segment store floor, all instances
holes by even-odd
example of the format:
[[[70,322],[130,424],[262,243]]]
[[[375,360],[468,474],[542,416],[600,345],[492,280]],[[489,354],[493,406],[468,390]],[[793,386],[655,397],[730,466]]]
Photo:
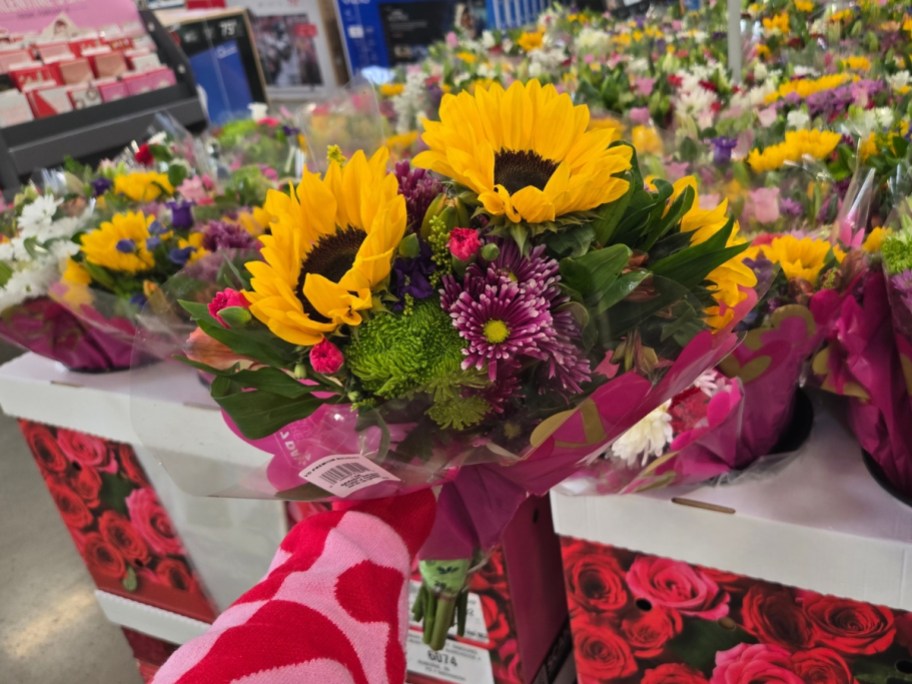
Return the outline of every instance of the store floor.
[[[141,681],[128,645],[120,630],[108,622],[98,607],[93,594],[94,586],[53,504],[30,454],[26,448],[14,419],[0,415],[0,682],[7,684],[71,684],[75,682],[91,682],[95,684],[135,684]],[[16,353],[3,346],[0,350],[0,363],[12,358]]]

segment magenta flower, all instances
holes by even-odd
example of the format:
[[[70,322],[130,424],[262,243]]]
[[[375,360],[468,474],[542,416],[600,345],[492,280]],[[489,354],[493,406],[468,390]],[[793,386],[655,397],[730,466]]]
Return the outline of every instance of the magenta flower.
[[[462,261],[468,261],[472,259],[481,247],[481,241],[479,238],[477,230],[470,228],[454,228],[450,233],[448,244],[448,248],[452,256]]]
[[[336,373],[342,366],[344,362],[344,357],[340,349],[334,344],[325,338],[323,341],[311,348],[309,355],[311,365],[316,372],[326,375],[330,375]]]
[[[215,295],[208,305],[208,311],[222,326],[229,327],[225,321],[219,316],[219,312],[226,308],[233,307],[249,308],[249,303],[241,292],[230,288],[226,288]]]

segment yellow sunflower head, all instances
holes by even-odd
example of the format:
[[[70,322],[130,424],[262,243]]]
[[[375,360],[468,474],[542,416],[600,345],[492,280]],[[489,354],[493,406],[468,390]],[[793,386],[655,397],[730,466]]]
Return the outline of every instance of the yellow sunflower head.
[[[112,270],[130,273],[136,273],[148,270],[154,267],[155,261],[153,254],[147,249],[147,241],[150,236],[149,227],[156,217],[138,212],[114,214],[111,221],[104,222],[96,229],[84,234],[81,239],[81,249],[86,262]]]
[[[170,196],[175,191],[166,174],[155,172],[134,172],[119,176],[114,179],[114,192],[123,195],[136,202],[149,202],[157,200],[162,196]]]
[[[800,279],[815,285],[820,273],[825,265],[832,246],[828,241],[815,239],[810,237],[799,238],[791,235],[783,235],[774,239],[765,250],[767,257],[772,261],[779,264],[785,276],[790,280]]]
[[[387,173],[388,152],[384,147],[369,159],[359,150],[343,165],[331,161],[324,177],[305,171],[300,184],[287,195],[273,190],[268,193],[264,208],[271,217],[271,234],[261,236],[263,260],[246,264],[252,276],[250,291],[245,292],[252,314],[280,338],[297,345],[308,346],[317,344],[343,325],[361,324],[361,312],[372,307],[372,291],[389,277],[392,259],[406,229],[406,206],[395,175]]]
[[[495,216],[505,216],[512,222],[541,223],[572,212],[589,210],[618,199],[626,193],[629,182],[614,176],[631,168],[632,149],[628,146],[609,147],[615,136],[614,129],[589,130],[590,114],[586,106],[574,106],[569,95],[559,94],[552,85],[542,86],[538,80],[515,82],[505,91],[499,84],[476,88],[473,94],[445,95],[441,104],[439,122],[426,122],[423,138],[429,149],[415,156],[414,165],[433,170],[474,191],[486,211]]]

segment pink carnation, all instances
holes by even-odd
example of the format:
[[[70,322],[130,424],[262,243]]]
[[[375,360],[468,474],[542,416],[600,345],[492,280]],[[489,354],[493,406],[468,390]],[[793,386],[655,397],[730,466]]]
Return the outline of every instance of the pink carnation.
[[[230,288],[226,288],[215,295],[208,305],[208,310],[211,316],[217,319],[222,326],[228,327],[227,323],[218,315],[224,308],[235,307],[249,308],[249,303],[241,292],[235,290]]]
[[[329,340],[325,339],[310,349],[310,361],[313,368],[317,373],[328,375],[335,373],[342,367],[344,361],[344,357],[340,349]]]
[[[462,261],[468,261],[477,253],[481,246],[481,242],[478,236],[478,231],[470,228],[456,228],[451,231],[448,244],[448,248],[453,256]]]

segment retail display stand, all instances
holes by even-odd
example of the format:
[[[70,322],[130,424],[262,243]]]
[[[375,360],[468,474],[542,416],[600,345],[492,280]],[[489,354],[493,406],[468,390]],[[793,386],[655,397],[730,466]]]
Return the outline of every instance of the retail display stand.
[[[98,159],[120,150],[135,139],[142,137],[158,113],[169,114],[190,130],[197,131],[205,127],[206,119],[187,60],[151,11],[141,11],[139,15],[158,52],[161,63],[171,69],[176,79],[173,85],[147,92],[10,126],[0,129],[0,185],[8,197],[37,169],[60,165],[68,157],[91,160]]]

